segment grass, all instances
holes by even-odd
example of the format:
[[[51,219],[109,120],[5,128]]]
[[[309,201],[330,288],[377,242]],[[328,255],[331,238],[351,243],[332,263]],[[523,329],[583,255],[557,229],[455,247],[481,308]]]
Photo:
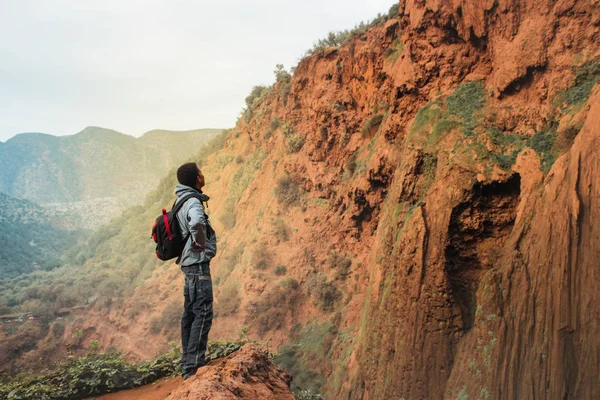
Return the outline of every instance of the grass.
[[[484,83],[480,82],[467,82],[455,90],[451,95],[446,98],[446,103],[448,111],[448,115],[456,117],[463,123],[463,133],[467,136],[472,135],[475,127],[480,117],[477,112],[485,103]]]
[[[600,59],[595,59],[578,67],[574,67],[573,69],[575,76],[574,86],[559,94],[555,100],[555,102],[562,106],[563,110],[568,112],[580,110],[582,106],[586,103],[594,86],[600,78]]]
[[[526,142],[527,146],[533,149],[540,156],[541,168],[542,172],[548,173],[551,167],[557,158],[557,154],[553,150],[555,140],[557,136],[556,123],[550,123],[550,124],[534,135]]]

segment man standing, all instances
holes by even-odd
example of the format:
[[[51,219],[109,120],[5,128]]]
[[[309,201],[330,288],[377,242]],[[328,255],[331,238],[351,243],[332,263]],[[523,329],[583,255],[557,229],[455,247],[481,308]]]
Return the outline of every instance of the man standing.
[[[182,237],[188,237],[181,255],[178,261],[185,276],[184,293],[184,309],[181,325],[182,347],[182,375],[184,379],[194,376],[198,368],[207,364],[205,356],[208,340],[208,334],[212,326],[213,312],[213,299],[212,284],[210,272],[210,260],[216,255],[216,236],[204,211],[203,203],[208,201],[209,197],[202,192],[205,182],[204,177],[197,164],[193,163],[186,163],[179,168],[177,172],[178,184],[175,189],[177,197],[176,204],[188,195],[193,194],[198,195],[186,201],[177,214],[178,220],[180,224]]]

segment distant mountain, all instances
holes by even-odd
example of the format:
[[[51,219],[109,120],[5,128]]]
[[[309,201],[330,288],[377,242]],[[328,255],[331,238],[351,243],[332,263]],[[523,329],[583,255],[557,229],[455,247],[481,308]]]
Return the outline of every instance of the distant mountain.
[[[40,133],[25,133],[17,135],[4,143],[0,143],[0,191],[17,198],[27,199],[39,204],[49,205],[60,213],[74,210],[83,218],[91,218],[92,222],[82,220],[80,226],[93,225],[106,221],[112,214],[141,201],[165,173],[188,158],[222,130],[206,129],[186,131],[153,130],[137,138],[112,130],[96,127],[88,127],[74,135],[58,137]],[[107,206],[102,214],[89,209],[97,207],[99,199],[101,204]],[[78,203],[74,209],[72,203]]]
[[[0,223],[1,227],[0,234],[0,278],[16,276],[23,273],[31,272],[37,269],[49,269],[59,265],[62,252],[69,246],[73,245],[77,238],[82,234],[69,228],[73,226],[67,215],[53,214],[49,213],[43,208],[29,201],[16,199],[0,193]]]

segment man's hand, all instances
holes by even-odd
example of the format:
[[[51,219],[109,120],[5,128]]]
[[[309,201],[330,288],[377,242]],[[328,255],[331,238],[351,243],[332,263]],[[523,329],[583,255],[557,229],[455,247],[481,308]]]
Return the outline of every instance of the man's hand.
[[[205,249],[206,247],[206,245],[201,245],[192,240],[192,247],[197,250],[200,249]]]

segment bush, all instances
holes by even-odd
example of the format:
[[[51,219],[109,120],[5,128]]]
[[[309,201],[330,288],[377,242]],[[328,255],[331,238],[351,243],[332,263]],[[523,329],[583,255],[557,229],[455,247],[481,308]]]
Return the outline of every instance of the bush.
[[[53,371],[45,371],[39,376],[17,376],[8,383],[0,384],[0,399],[38,399],[42,400],[67,399],[75,400],[93,397],[116,391],[142,386],[166,377],[174,377],[181,373],[180,366],[181,350],[170,344],[173,350],[154,359],[136,364],[128,364],[120,353],[93,354],[77,359],[71,360],[59,366]],[[209,361],[218,358],[225,357],[240,349],[244,343],[238,342],[208,342],[207,357]]]
[[[275,275],[280,276],[285,275],[287,274],[287,270],[286,266],[282,265],[278,265],[275,269],[274,271]]]
[[[272,261],[271,256],[265,244],[261,243],[255,247],[252,253],[251,260],[252,267],[258,270],[263,270],[267,269],[270,265]]]
[[[243,163],[244,160],[242,156],[240,155],[238,155],[235,160],[237,164],[239,164]]]
[[[296,153],[300,151],[304,144],[304,140],[299,134],[295,132],[294,128],[290,125],[285,124],[282,128],[283,133],[285,138],[286,146],[288,153]]]
[[[273,221],[274,233],[274,235],[277,239],[279,241],[288,241],[289,239],[289,228],[286,223],[282,219],[278,218]]]
[[[341,298],[341,292],[334,286],[332,282],[327,281],[325,277],[316,273],[307,281],[308,293],[314,300],[322,312],[329,312],[333,310],[336,301]]]
[[[255,106],[255,102],[259,99],[260,99],[267,89],[267,87],[263,86],[254,86],[251,92],[245,99],[246,106],[249,110]]]
[[[278,180],[274,192],[275,196],[277,200],[278,204],[288,207],[298,205],[300,204],[302,196],[301,190],[291,177],[288,175]]]

